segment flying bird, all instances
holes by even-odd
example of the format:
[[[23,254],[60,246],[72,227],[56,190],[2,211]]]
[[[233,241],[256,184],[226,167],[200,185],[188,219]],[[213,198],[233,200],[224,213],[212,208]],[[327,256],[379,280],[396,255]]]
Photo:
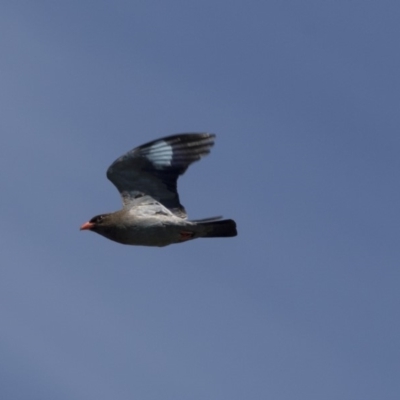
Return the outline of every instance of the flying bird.
[[[188,220],[185,208],[181,205],[177,189],[177,180],[187,169],[194,162],[209,154],[211,148],[214,144],[215,135],[208,133],[188,133],[173,135],[149,142],[128,152],[116,160],[107,170],[107,177],[117,188],[122,198],[123,208],[116,212],[98,215],[82,225],[79,230],[90,230],[118,243],[131,245],[154,246],[161,247],[198,238],[233,237],[237,235],[236,224],[232,219],[222,219],[218,217],[199,220]]]

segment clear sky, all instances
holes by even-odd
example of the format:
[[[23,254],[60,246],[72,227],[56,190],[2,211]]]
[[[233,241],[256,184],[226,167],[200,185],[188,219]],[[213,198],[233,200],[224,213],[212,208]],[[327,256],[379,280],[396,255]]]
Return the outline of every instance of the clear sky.
[[[177,1],[2,1],[0,7],[0,128],[1,246],[0,261],[0,399],[15,400],[108,400],[293,399],[316,400],[399,400],[400,391],[400,217],[399,159],[400,145],[400,5],[398,1]],[[121,202],[117,191],[105,177],[106,168],[119,156],[142,143],[174,133],[204,131],[218,134],[211,155],[191,167],[178,183],[181,199],[192,219],[221,215],[236,219],[240,236],[232,239],[205,239],[159,249],[123,246],[92,233],[78,231],[81,224],[95,215],[120,209]]]

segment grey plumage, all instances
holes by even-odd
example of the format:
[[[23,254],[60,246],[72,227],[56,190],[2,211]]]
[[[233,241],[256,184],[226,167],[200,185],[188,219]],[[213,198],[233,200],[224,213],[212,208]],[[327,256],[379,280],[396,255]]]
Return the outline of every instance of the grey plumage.
[[[207,133],[190,133],[169,136],[147,143],[128,152],[116,160],[107,170],[107,177],[116,187],[121,195],[123,203],[123,209],[113,213],[96,216],[81,226],[82,230],[88,229],[98,233],[110,239],[124,244],[154,246],[162,246],[202,237],[228,237],[237,235],[236,226],[234,220],[220,220],[220,217],[194,221],[187,220],[187,214],[180,201],[177,189],[177,178],[186,171],[189,165],[207,155],[214,144],[215,135]]]

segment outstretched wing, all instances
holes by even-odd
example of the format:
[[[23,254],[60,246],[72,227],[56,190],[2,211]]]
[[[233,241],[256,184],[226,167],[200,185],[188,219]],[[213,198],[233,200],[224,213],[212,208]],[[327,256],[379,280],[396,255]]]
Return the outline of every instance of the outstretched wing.
[[[130,151],[116,160],[107,170],[107,177],[116,187],[121,194],[124,205],[127,206],[143,196],[150,196],[161,203],[179,217],[186,218],[185,208],[180,203],[177,188],[177,178],[185,172],[189,165],[207,155],[214,144],[215,135],[207,133],[188,133],[170,136],[147,143]]]

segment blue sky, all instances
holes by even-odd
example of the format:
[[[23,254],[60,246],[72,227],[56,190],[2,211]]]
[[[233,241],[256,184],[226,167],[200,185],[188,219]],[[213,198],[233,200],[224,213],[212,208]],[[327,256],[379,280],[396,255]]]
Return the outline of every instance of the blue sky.
[[[326,399],[398,399],[400,391],[399,248],[400,54],[398,50],[400,6],[396,1],[251,1],[156,1],[81,1],[57,2],[3,1],[0,7],[1,146],[0,155],[2,199],[0,233],[2,242],[0,277],[0,397],[6,399],[164,399]],[[191,167],[178,183],[181,199],[192,219],[222,214],[237,221],[239,236],[233,239],[200,240],[160,249],[122,246],[78,228],[95,214],[117,210],[121,205],[118,193],[105,176],[106,169],[119,155],[147,141],[177,132],[211,131],[218,135],[211,155]]]

